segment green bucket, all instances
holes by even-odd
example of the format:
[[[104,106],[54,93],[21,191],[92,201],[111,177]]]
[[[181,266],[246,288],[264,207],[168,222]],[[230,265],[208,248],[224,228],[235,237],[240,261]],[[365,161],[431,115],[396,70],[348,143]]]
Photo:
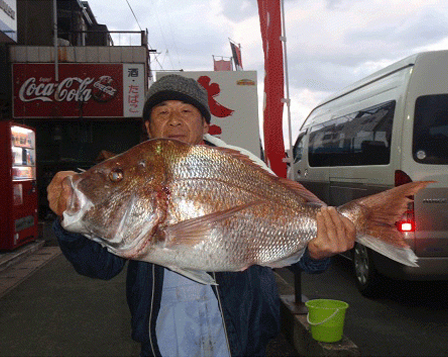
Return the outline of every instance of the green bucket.
[[[346,309],[350,306],[345,302],[336,300],[324,299],[316,299],[305,302],[308,310],[307,320],[311,328],[311,333],[313,338],[318,341],[325,342],[336,342],[342,340],[344,322]]]

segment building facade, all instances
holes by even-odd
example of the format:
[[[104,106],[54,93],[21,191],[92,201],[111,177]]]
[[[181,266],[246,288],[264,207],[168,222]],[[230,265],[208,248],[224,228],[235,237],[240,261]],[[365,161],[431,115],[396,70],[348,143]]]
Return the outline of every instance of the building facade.
[[[0,38],[0,72],[2,77],[0,83],[0,120],[9,120],[26,125],[36,130],[36,149],[37,183],[39,194],[39,219],[52,219],[46,196],[46,187],[56,172],[62,170],[87,169],[111,153],[120,153],[135,145],[144,138],[141,122],[144,97],[148,87],[149,67],[149,52],[147,44],[147,33],[139,31],[109,31],[106,25],[98,24],[87,1],[73,0],[0,0],[0,23],[2,23],[2,2],[6,2],[14,15],[17,26],[16,35],[5,31]],[[133,44],[123,42],[121,38],[132,39]]]

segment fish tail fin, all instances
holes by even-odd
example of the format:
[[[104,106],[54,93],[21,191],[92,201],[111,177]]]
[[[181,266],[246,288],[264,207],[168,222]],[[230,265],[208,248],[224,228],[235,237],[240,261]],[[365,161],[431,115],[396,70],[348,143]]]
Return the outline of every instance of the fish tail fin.
[[[399,221],[408,208],[408,203],[413,201],[411,197],[425,187],[434,181],[420,181],[406,184],[376,194],[351,201],[344,205],[338,207],[338,211],[351,219],[357,230],[357,241],[362,244],[392,259],[409,266],[416,266],[417,257],[405,241],[403,236],[396,227],[395,223]]]

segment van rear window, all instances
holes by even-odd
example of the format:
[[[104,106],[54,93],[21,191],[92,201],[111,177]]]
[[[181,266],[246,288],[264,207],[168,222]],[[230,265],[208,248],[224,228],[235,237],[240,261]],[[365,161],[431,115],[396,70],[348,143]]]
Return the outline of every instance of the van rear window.
[[[442,94],[440,95],[428,95],[417,98],[416,102],[414,119],[413,152],[414,161],[425,164],[448,164],[448,95]]]
[[[353,166],[376,165],[387,165],[390,161],[390,148],[392,132],[392,128],[395,106],[395,101],[390,101],[381,104],[335,118],[329,121],[311,128],[309,139],[309,164],[314,167],[325,166]]]

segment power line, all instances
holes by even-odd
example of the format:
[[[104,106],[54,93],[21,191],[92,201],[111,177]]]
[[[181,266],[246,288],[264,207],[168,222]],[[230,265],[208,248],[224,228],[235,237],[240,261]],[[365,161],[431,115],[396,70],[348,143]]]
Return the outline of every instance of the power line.
[[[162,40],[164,44],[167,49],[166,51],[168,51],[168,44],[166,40],[163,28],[160,20],[157,6],[154,5],[153,7],[154,13],[156,17],[159,28],[162,38]],[[165,57],[168,57],[168,59],[171,64],[172,69],[174,69],[174,66],[172,62],[171,56],[167,55],[167,53],[165,53]],[[159,65],[162,67],[162,66],[158,60]]]
[[[133,15],[140,30],[141,32],[142,30],[142,29],[136,16],[128,0],[126,0],[127,3]],[[159,61],[157,55],[157,53],[155,53],[155,60],[159,65],[163,70],[162,66]],[[148,43],[149,48],[152,48],[150,44]]]
[[[169,26],[169,29],[175,52],[177,56],[177,60],[178,62],[179,68],[181,68],[179,52],[177,46],[177,45],[174,34],[173,33],[173,26]],[[172,24],[172,20],[170,15],[171,13],[171,11],[166,11],[166,7],[164,5],[164,8],[165,12],[170,24]],[[165,5],[166,5],[165,1],[164,4]],[[173,68],[174,70],[174,67]]]
[[[127,3],[133,15],[140,30],[141,32],[142,30],[142,29],[134,12],[128,0],[126,0]]]

